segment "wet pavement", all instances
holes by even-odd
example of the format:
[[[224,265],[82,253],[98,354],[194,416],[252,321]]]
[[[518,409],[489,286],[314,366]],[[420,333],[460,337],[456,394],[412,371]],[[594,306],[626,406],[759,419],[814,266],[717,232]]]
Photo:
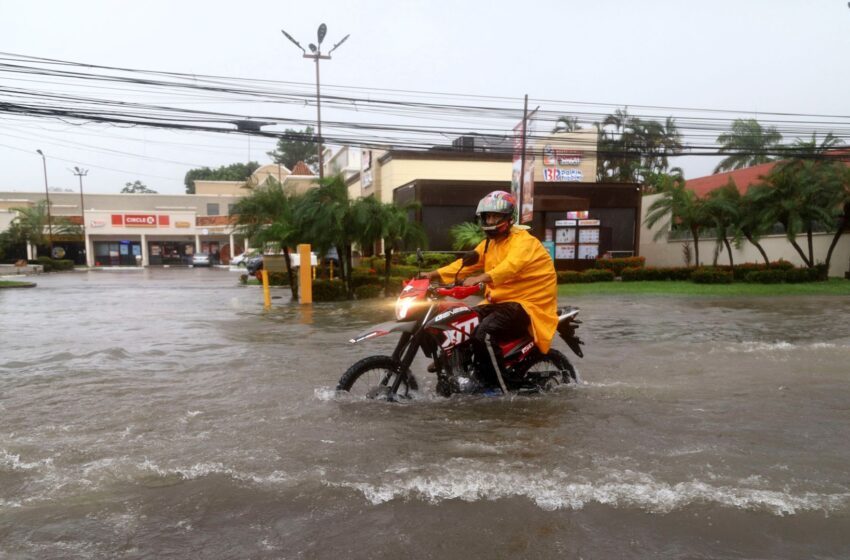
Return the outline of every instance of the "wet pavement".
[[[580,360],[556,343],[576,364],[583,381],[578,387],[539,397],[437,399],[423,360],[416,363],[425,394],[406,405],[343,399],[332,390],[344,369],[363,356],[391,352],[391,337],[351,347],[347,339],[371,324],[392,318],[391,301],[292,306],[286,289],[274,289],[273,309],[264,312],[260,288],[238,286],[238,274],[220,269],[154,269],[143,271],[92,271],[39,276],[36,290],[0,290],[0,558],[440,558],[842,558],[850,556],[850,300],[841,297],[713,298],[636,296],[561,298],[582,308],[586,358]]]

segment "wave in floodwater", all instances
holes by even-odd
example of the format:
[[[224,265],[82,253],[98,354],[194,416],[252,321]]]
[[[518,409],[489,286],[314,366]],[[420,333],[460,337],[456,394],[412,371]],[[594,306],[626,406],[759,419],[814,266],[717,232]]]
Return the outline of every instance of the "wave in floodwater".
[[[796,351],[815,351],[828,349],[830,350],[845,351],[850,350],[850,345],[846,345],[829,342],[819,342],[799,344],[791,343],[786,341],[766,342],[762,342],[748,341],[724,347],[722,352],[741,353],[768,353],[775,352],[780,353]],[[720,351],[716,349],[711,352]]]
[[[543,510],[582,509],[586,505],[594,503],[620,508],[638,508],[651,513],[668,513],[691,505],[706,504],[753,511],[763,511],[779,516],[791,515],[808,511],[820,511],[826,514],[846,512],[850,501],[850,493],[828,494],[809,492],[798,493],[741,486],[717,485],[698,480],[676,483],[658,481],[648,474],[629,471],[612,472],[603,479],[593,481],[558,471],[525,474],[501,472],[497,473],[466,469],[452,469],[437,475],[416,475],[408,478],[398,477],[391,481],[377,484],[358,482],[343,482],[336,485],[357,490],[372,504],[376,505],[398,499],[409,500],[423,500],[434,504],[449,500],[461,500],[469,502],[517,497],[526,497]]]

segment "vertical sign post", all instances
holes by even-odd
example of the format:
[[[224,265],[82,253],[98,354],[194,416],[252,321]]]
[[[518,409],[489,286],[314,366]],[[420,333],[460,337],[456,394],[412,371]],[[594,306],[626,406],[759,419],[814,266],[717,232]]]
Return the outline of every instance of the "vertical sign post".
[[[311,246],[308,244],[299,244],[297,247],[300,262],[299,271],[299,298],[301,304],[312,304],[312,276],[311,253]]]

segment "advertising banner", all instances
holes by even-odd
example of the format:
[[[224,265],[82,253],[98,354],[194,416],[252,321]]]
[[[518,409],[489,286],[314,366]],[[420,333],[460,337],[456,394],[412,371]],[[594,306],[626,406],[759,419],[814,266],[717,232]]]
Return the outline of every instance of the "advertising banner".
[[[535,165],[534,144],[530,141],[525,141],[525,161],[523,166],[523,123],[522,121],[514,127],[513,161],[512,176],[512,192],[517,201],[521,205],[518,218],[520,223],[531,223],[533,215],[534,180],[535,174]],[[531,138],[534,134],[534,121],[530,118],[526,120],[525,133],[525,138]]]
[[[571,132],[554,133],[538,142],[537,148],[543,154],[538,163],[538,177],[544,182],[596,182],[597,150],[597,132],[591,129]]]

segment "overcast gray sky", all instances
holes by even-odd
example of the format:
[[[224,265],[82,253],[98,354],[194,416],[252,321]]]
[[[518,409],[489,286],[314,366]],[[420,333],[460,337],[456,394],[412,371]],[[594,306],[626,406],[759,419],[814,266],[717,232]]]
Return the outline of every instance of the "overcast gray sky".
[[[525,93],[546,111],[571,107],[554,101],[740,110],[744,116],[778,113],[827,114],[847,139],[850,128],[850,10],[845,0],[717,0],[706,2],[669,0],[523,1],[340,1],[304,2],[252,0],[55,1],[0,0],[0,52],[12,53],[120,67],[312,83],[315,66],[279,33],[282,27],[306,45],[314,39],[318,23],[329,25],[325,48],[350,33],[351,37],[322,67],[322,84],[508,97],[497,105],[516,105],[518,121]],[[253,159],[267,164],[271,140],[219,134],[120,128],[0,115],[0,190],[36,191],[44,188],[39,148],[47,154],[50,187],[77,188],[77,179],[69,171],[75,164],[89,169],[86,192],[119,192],[126,182],[139,180],[160,193],[183,193],[183,175],[194,166],[218,166]],[[302,105],[219,104],[213,100],[155,97],[138,91],[134,101],[308,120],[315,119],[315,107]],[[0,71],[0,104],[9,87],[68,92],[73,89],[58,81],[29,82]],[[682,158],[688,178],[710,173],[717,158]],[[353,111],[326,109],[322,118],[345,121],[371,118]],[[477,101],[450,96],[442,102],[473,105]],[[406,122],[400,115],[373,117],[396,124]],[[86,95],[114,96],[114,91],[88,89]],[[679,115],[676,109],[653,113]],[[380,98],[378,92],[357,93]]]

